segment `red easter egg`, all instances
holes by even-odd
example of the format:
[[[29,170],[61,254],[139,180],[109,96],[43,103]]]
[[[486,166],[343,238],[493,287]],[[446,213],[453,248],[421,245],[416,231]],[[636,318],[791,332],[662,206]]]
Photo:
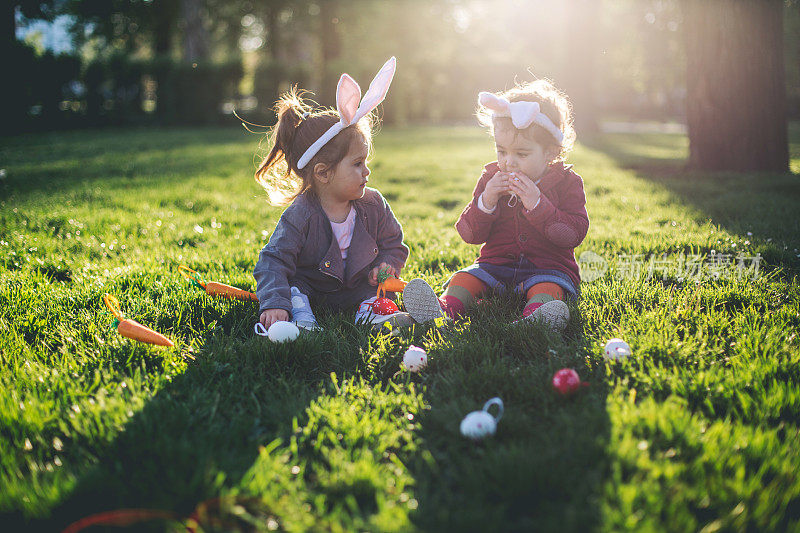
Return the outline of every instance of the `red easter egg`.
[[[564,396],[568,396],[573,394],[581,388],[582,383],[576,371],[569,368],[564,368],[555,373],[552,379],[553,388],[560,394]]]
[[[383,297],[375,300],[372,305],[372,309],[375,314],[382,315],[389,315],[395,313],[399,311],[399,309],[395,302],[388,298]]]

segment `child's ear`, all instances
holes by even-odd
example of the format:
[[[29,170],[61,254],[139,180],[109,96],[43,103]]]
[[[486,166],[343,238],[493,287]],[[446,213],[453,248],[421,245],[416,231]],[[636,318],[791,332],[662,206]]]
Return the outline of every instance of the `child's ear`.
[[[545,154],[548,161],[551,162],[558,158],[560,152],[560,148],[551,145],[546,149]]]
[[[313,170],[313,178],[321,183],[326,184],[330,181],[331,167],[323,163],[316,163]]]

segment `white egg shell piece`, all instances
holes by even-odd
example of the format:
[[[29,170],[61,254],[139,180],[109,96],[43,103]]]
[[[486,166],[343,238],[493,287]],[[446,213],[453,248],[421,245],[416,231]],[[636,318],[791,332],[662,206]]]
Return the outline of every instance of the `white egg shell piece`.
[[[425,350],[421,348],[412,345],[412,346],[407,349],[403,357],[403,364],[406,369],[411,372],[418,372],[427,366],[427,354]]]
[[[607,341],[604,347],[604,357],[609,360],[623,360],[632,354],[632,348],[623,340],[618,338],[614,338]]]
[[[466,437],[477,440],[495,434],[497,424],[495,419],[492,415],[485,411],[475,411],[468,414],[462,421],[460,425],[460,432]]]
[[[299,330],[297,326],[291,322],[285,321],[277,321],[271,325],[267,331],[268,337],[271,341],[281,343],[295,340],[299,335]]]

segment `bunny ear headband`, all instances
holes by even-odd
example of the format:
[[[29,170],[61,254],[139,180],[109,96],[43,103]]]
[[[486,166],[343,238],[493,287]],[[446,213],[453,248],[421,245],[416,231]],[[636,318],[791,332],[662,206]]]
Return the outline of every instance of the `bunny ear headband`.
[[[356,123],[370,112],[383,101],[393,78],[396,68],[396,57],[391,57],[383,66],[373,79],[362,100],[360,86],[346,73],[342,74],[337,86],[336,102],[340,120],[331,127],[316,141],[307,149],[298,162],[297,169],[303,169],[325,144],[345,128]]]
[[[526,101],[509,102],[507,99],[500,97],[488,92],[479,92],[478,102],[481,106],[492,111],[493,117],[510,117],[514,126],[518,129],[524,129],[528,127],[532,124],[536,124],[547,130],[555,139],[560,145],[563,141],[563,132],[553,123],[551,119],[541,112],[539,103]]]

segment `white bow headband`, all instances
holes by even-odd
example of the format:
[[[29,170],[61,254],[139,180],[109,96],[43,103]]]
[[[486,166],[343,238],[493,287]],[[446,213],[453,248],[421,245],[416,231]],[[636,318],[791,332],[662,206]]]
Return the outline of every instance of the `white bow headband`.
[[[307,149],[298,162],[297,169],[303,169],[325,144],[345,128],[356,123],[370,112],[384,100],[396,69],[396,57],[391,57],[383,66],[373,79],[362,100],[360,86],[346,73],[342,74],[337,86],[336,98],[337,110],[341,119],[332,126],[316,141]]]
[[[525,129],[534,123],[546,129],[555,139],[560,145],[563,141],[563,133],[552,121],[548,116],[541,112],[539,102],[522,101],[510,102],[504,98],[488,92],[480,92],[478,99],[479,104],[493,112],[493,117],[510,117],[514,126],[518,129]]]

